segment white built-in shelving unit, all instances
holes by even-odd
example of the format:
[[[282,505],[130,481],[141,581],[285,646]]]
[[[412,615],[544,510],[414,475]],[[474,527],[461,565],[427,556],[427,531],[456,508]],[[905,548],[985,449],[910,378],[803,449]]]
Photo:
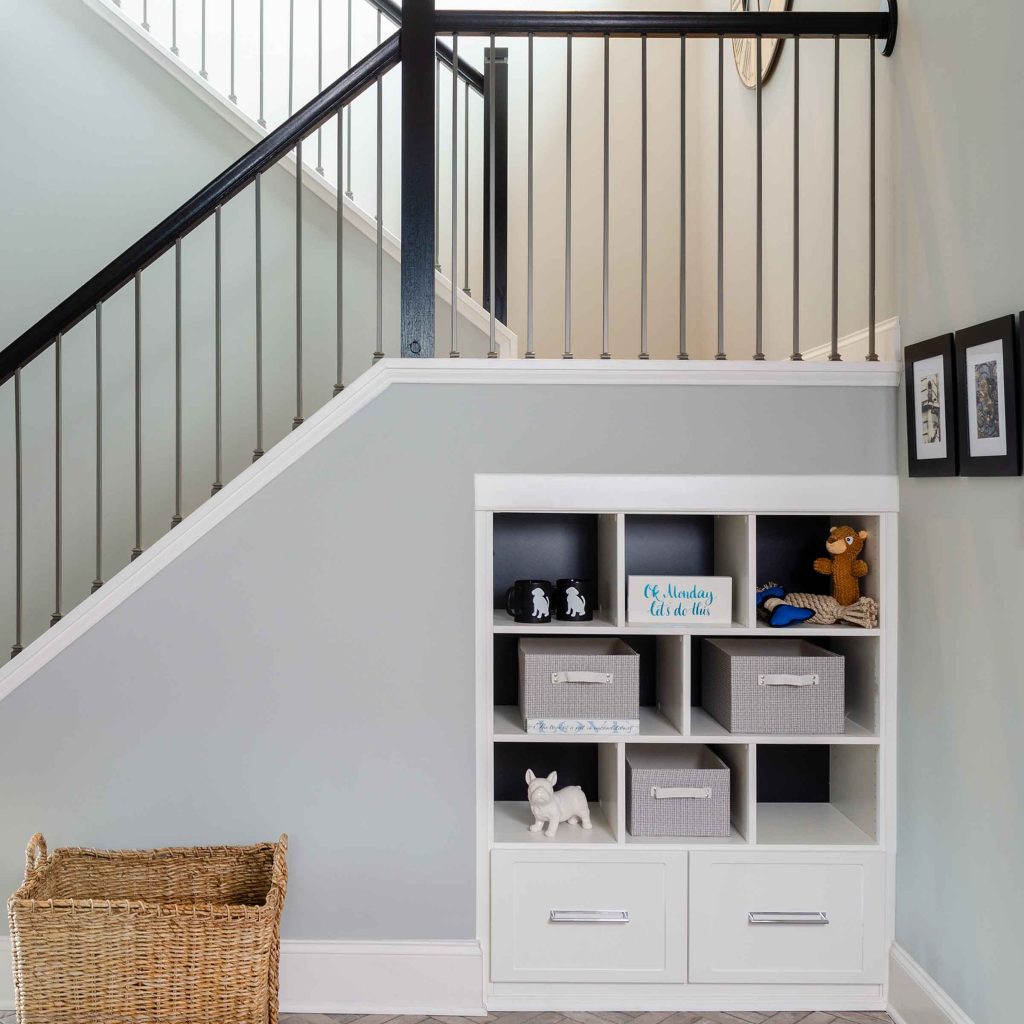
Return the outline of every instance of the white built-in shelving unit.
[[[490,957],[485,985],[488,1007],[712,1008],[730,1006],[883,1008],[892,925],[896,567],[895,480],[870,477],[854,490],[845,481],[778,478],[641,478],[487,478],[477,478],[477,592],[480,932]],[[722,637],[805,637],[845,657],[846,719],[843,734],[825,736],[739,735],[730,733],[701,708],[701,641]],[[516,646],[520,636],[619,636],[641,654],[641,706],[639,735],[542,736],[526,734],[517,705]],[[628,834],[625,759],[633,745],[709,745],[731,769],[731,833],[728,838],[640,838]],[[791,590],[825,590],[810,568],[830,527],[843,522],[869,532],[863,592],[880,602],[880,627],[868,630],[849,625],[771,628],[756,617],[755,587],[773,578]],[[628,575],[726,575],[733,579],[733,622],[722,626],[629,623],[625,600]],[[517,578],[555,579],[566,575],[595,580],[600,606],[592,623],[517,624],[502,608],[504,588]],[[527,766],[542,775],[557,769],[560,785],[582,784],[591,804],[593,830],[563,824],[554,838],[531,832],[523,775]],[[553,903],[627,913],[629,923],[552,924]],[[783,920],[760,925],[758,914],[824,914],[815,926]]]

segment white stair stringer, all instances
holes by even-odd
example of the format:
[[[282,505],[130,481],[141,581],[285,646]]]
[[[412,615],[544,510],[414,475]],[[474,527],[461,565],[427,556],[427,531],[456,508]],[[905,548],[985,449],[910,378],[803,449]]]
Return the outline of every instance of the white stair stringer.
[[[185,88],[212,110],[253,146],[269,133],[197,73],[140,27],[110,0],[81,0],[86,5],[154,61]],[[375,245],[377,238],[376,218],[346,196],[339,196],[338,190],[316,171],[304,166],[302,170],[303,183],[309,193],[337,212],[339,199],[342,203],[346,223],[354,227]],[[487,338],[491,321],[488,312],[461,288],[456,288],[458,315],[463,322]],[[497,353],[502,359],[519,355],[517,335],[503,324],[495,322]],[[451,307],[452,285],[449,277],[437,270],[435,274],[435,295],[443,307]],[[385,257],[396,265],[400,263],[401,243],[386,227],[383,232],[383,246]],[[287,156],[278,165],[294,177],[296,169],[295,156]],[[437,354],[447,354],[447,343],[440,337],[437,346]],[[471,356],[485,353],[473,350],[472,343],[464,354]]]

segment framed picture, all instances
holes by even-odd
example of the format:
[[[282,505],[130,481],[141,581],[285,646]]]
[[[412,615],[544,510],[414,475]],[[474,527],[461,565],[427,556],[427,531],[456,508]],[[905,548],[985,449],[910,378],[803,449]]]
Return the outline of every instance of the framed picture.
[[[959,466],[961,475],[978,476],[1019,475],[1021,471],[1017,344],[1014,315],[1009,315],[956,332],[955,339],[959,399],[958,404]]]
[[[954,344],[954,335],[950,333],[909,346],[904,351],[906,390],[909,476],[916,477],[956,476],[958,463]]]

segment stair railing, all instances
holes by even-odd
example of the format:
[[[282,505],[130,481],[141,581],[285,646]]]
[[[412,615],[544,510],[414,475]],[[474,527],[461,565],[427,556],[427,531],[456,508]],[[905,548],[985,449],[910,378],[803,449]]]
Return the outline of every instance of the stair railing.
[[[53,408],[53,625],[72,603],[102,586],[109,570],[142,553],[147,537],[143,534],[143,286],[148,270],[161,257],[173,257],[173,344],[161,355],[174,370],[173,528],[199,502],[189,502],[184,484],[183,243],[202,225],[213,221],[213,493],[221,489],[231,471],[223,447],[222,214],[241,193],[251,190],[254,202],[253,299],[256,319],[251,339],[255,386],[254,460],[267,449],[264,408],[264,242],[261,223],[261,191],[266,173],[279,164],[294,174],[294,401],[291,425],[300,426],[311,406],[304,390],[303,203],[307,171],[302,148],[333,118],[336,122],[338,175],[350,135],[340,123],[358,97],[372,89],[376,98],[375,361],[384,355],[384,77],[401,62],[401,221],[400,334],[402,356],[434,356],[436,270],[447,260],[453,309],[458,307],[460,236],[468,249],[468,173],[463,202],[459,203],[459,87],[483,89],[486,108],[484,205],[485,289],[489,309],[489,356],[497,357],[496,324],[506,314],[507,166],[501,144],[506,70],[500,40],[524,36],[528,43],[526,358],[534,357],[535,37],[565,39],[566,147],[563,170],[545,154],[543,187],[564,170],[565,183],[564,358],[573,359],[573,40],[587,35],[603,40],[602,358],[609,359],[609,50],[621,38],[639,39],[643,60],[639,120],[642,133],[639,359],[649,359],[648,39],[675,38],[680,48],[680,246],[678,358],[690,358],[687,334],[686,63],[691,40],[710,39],[717,52],[717,359],[725,359],[723,148],[725,40],[790,38],[794,53],[793,127],[799,128],[801,40],[815,38],[833,42],[831,359],[838,361],[840,56],[843,41],[867,40],[869,75],[869,158],[863,171],[868,191],[868,360],[875,360],[875,40],[883,41],[882,53],[892,53],[896,30],[895,0],[883,12],[674,14],[537,13],[528,11],[435,11],[433,0],[406,4],[399,29],[0,353],[0,397],[12,404],[15,530],[12,656],[43,630],[40,611],[48,589],[39,572],[32,571],[31,623],[26,616],[25,524],[43,513],[43,503],[26,499],[26,409]],[[128,296],[134,308],[130,392],[133,437],[133,542],[124,559],[111,557],[104,544],[106,423],[110,418],[103,399],[107,316],[118,296]],[[78,565],[70,594],[65,588],[65,448],[69,436],[93,435],[95,521],[91,584]],[[77,339],[74,353],[62,351],[68,331],[91,318],[95,383],[92,411],[67,424],[65,355],[83,355]],[[762,45],[756,45],[756,212],[752,232],[756,313],[753,359],[763,359],[763,192]],[[800,360],[800,131],[793,131],[793,360]],[[333,393],[343,389],[345,208],[340,196],[336,209],[336,342]],[[438,248],[441,131],[450,129],[451,253]],[[482,83],[463,71],[460,42],[476,36],[489,42]],[[441,126],[440,90],[451,83],[451,125]],[[449,356],[459,356],[458,317],[453,316]],[[371,0],[383,17],[399,17],[389,0]],[[463,132],[463,171],[468,170],[468,131]],[[79,374],[70,382],[76,394],[83,390]],[[437,37],[451,38],[450,56]],[[43,397],[26,390],[44,384]]]
[[[536,165],[534,149],[536,69],[534,39],[564,39],[564,80],[567,97],[564,126],[564,267],[562,335],[564,359],[574,357],[573,302],[574,186],[573,149],[573,41],[587,37],[603,40],[603,98],[587,97],[603,106],[602,208],[589,213],[602,221],[601,359],[610,359],[610,175],[610,51],[620,40],[640,40],[640,103],[635,115],[641,129],[639,196],[640,301],[637,328],[638,358],[650,358],[649,271],[650,252],[648,39],[678,40],[679,96],[678,359],[691,358],[688,335],[687,252],[687,107],[705,99],[686,95],[687,53],[697,40],[710,40],[717,50],[716,289],[715,359],[726,360],[726,269],[725,104],[724,75],[726,44],[752,40],[750,90],[755,108],[756,193],[752,235],[754,324],[752,349],[743,354],[755,360],[765,359],[764,127],[762,87],[775,58],[764,53],[768,40],[791,40],[794,69],[792,96],[792,360],[803,359],[800,331],[801,224],[800,147],[800,41],[821,39],[832,51],[831,83],[811,84],[816,91],[831,91],[831,327],[828,359],[840,362],[839,331],[840,287],[840,62],[842,50],[861,45],[868,76],[867,103],[868,147],[862,173],[865,190],[867,359],[876,362],[876,48],[886,57],[893,52],[897,28],[897,0],[889,0],[879,12],[761,12],[749,10],[747,2],[724,13],[620,13],[459,10],[431,10],[432,0],[416,5],[418,19],[432,18],[436,35],[450,39],[456,53],[462,40],[481,37],[488,42],[488,67],[512,58],[497,44],[513,38],[527,39],[527,113],[526,138],[526,200],[525,313],[512,327],[526,336],[525,358],[535,357],[535,201],[538,172],[543,173],[542,188],[559,187],[550,144],[551,96],[545,97],[549,144],[542,169]],[[507,301],[507,188],[502,116],[507,108],[507,70],[485,77],[485,146],[484,303],[490,312],[490,356],[497,357],[496,322],[505,320]],[[428,87],[406,71],[403,85],[411,97]],[[409,268],[419,287],[409,303],[422,301],[426,277]],[[458,251],[454,244],[445,270],[450,278],[456,275]],[[458,209],[453,199],[450,237],[458,237]],[[457,177],[454,116],[450,165]],[[450,355],[459,355],[454,336]]]
[[[381,178],[383,135],[383,83],[386,75],[400,63],[400,37],[391,36],[57,306],[0,353],[0,388],[13,388],[14,431],[15,576],[13,656],[22,650],[27,636],[24,545],[26,512],[24,443],[27,399],[24,376],[42,355],[53,352],[54,459],[53,464],[54,537],[52,626],[62,618],[67,606],[64,576],[66,525],[63,515],[65,472],[64,446],[69,442],[63,416],[66,403],[62,340],[75,326],[91,317],[95,324],[95,551],[93,591],[99,588],[114,560],[104,548],[104,417],[103,398],[104,306],[129,289],[134,303],[133,429],[134,433],[134,542],[130,557],[137,558],[144,548],[143,519],[143,311],[145,271],[160,257],[174,253],[174,345],[166,360],[174,366],[174,495],[169,527],[177,526],[188,511],[183,483],[184,446],[183,343],[183,241],[211,218],[214,222],[214,319],[215,425],[212,494],[226,482],[223,457],[222,274],[222,211],[243,192],[252,190],[254,209],[253,297],[256,305],[252,357],[255,363],[255,411],[253,461],[265,451],[264,379],[264,286],[261,188],[265,174],[279,164],[295,170],[294,225],[295,363],[293,428],[303,423],[310,401],[304,392],[303,269],[303,145],[325,123],[342,115],[359,96],[371,89],[376,93],[377,120],[376,359],[383,355],[383,289],[382,258],[384,239]],[[343,388],[343,205],[339,203],[337,222],[337,318],[335,394]],[[75,435],[90,428],[84,422],[68,424]]]

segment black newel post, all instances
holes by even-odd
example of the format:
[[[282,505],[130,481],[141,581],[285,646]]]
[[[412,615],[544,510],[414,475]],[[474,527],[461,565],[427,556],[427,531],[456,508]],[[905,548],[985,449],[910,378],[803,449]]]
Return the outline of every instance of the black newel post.
[[[432,357],[434,352],[435,318],[434,277],[434,159],[435,0],[414,0],[403,5],[401,32],[402,113],[401,198],[401,353],[403,357]]]
[[[484,183],[483,304],[485,309],[490,310],[490,194],[486,185],[490,180],[490,148],[488,144],[492,112],[490,108],[490,76],[494,74],[495,164],[494,190],[495,216],[495,288],[496,298],[494,307],[495,319],[507,324],[507,232],[508,208],[508,48],[488,47],[485,52],[484,89]]]

